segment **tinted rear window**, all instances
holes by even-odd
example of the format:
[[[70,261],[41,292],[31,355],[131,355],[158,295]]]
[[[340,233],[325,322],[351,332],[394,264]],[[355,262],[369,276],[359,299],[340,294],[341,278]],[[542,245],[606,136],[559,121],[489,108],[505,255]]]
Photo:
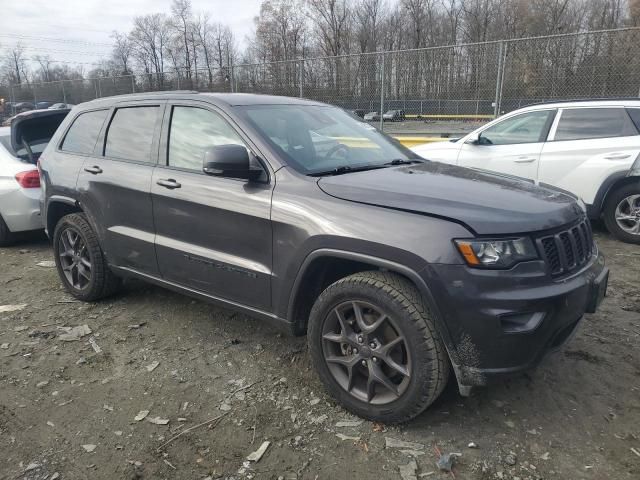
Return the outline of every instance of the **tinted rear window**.
[[[109,127],[106,140],[105,151],[106,156],[144,162],[150,162],[151,156],[151,149],[156,123],[160,108],[155,106],[127,107],[117,109]]]
[[[74,121],[67,133],[61,146],[61,150],[73,153],[87,154],[91,154],[94,150],[101,128],[108,113],[108,110],[100,110],[80,114]]]
[[[616,137],[637,135],[638,132],[631,121],[624,108],[577,108],[575,109],[568,109],[563,111],[558,125],[554,139],[557,141]]]

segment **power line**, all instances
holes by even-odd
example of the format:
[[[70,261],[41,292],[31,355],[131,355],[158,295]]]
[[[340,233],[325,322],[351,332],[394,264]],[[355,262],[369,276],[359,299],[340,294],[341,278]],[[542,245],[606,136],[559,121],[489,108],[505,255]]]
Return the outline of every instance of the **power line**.
[[[0,37],[5,37],[13,39],[18,39],[36,41],[42,41],[60,43],[70,43],[86,45],[97,46],[103,46],[112,47],[113,43],[94,42],[82,40],[68,39],[57,37],[47,37],[35,36],[19,34],[14,34],[0,33]]]

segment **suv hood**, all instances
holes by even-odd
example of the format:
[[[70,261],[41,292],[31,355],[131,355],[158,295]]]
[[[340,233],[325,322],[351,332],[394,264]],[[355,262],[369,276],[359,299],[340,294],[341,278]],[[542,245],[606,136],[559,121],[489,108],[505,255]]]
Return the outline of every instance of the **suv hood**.
[[[340,199],[445,218],[463,224],[477,235],[496,235],[535,232],[562,226],[584,216],[584,212],[572,195],[549,188],[537,187],[526,180],[434,162],[427,162],[422,164],[357,172],[336,176],[322,177],[317,184],[326,193]]]
[[[47,140],[51,138],[70,110],[68,109],[47,110],[35,110],[16,115],[11,122],[11,144],[14,151],[18,151],[23,148],[23,142],[30,144],[39,140]]]

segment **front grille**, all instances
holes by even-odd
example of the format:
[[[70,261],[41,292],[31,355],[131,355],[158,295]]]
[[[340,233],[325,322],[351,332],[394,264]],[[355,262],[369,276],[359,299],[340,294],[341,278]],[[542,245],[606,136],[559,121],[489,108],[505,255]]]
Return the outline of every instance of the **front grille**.
[[[552,276],[559,276],[569,274],[579,269],[588,262],[592,254],[593,241],[591,228],[588,220],[583,220],[582,222],[568,229],[563,230],[550,235],[543,236],[537,239],[537,245],[544,259],[548,266]]]

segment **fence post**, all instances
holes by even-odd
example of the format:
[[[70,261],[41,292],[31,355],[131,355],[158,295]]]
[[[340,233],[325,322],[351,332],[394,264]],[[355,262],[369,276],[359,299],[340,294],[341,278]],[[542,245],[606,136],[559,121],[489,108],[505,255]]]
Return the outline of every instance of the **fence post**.
[[[13,84],[10,84],[10,92],[11,106],[11,111],[12,115],[15,115],[16,114],[16,110],[15,106],[16,102],[15,93],[14,94]]]
[[[499,44],[498,61],[498,65],[496,75],[496,87],[495,91],[494,112],[494,117],[497,118],[499,113],[499,99],[501,92],[501,84],[502,70],[503,54],[504,42],[501,41]]]
[[[229,74],[230,92],[233,93],[234,93],[235,88],[234,83],[234,68],[232,64],[230,64],[229,67]]]
[[[385,79],[385,56],[382,52],[381,70],[380,93],[380,102],[379,121],[379,125],[380,131],[384,131],[384,124],[383,120],[384,108],[384,101]]]
[[[67,103],[66,94],[64,86],[64,80],[61,80],[61,85],[63,97],[63,101],[65,104]]]
[[[299,71],[300,69],[299,76],[299,97],[303,99],[303,91],[304,71],[304,59],[301,59],[300,62]]]
[[[132,94],[133,93],[135,93],[135,75],[132,74],[131,77]]]

